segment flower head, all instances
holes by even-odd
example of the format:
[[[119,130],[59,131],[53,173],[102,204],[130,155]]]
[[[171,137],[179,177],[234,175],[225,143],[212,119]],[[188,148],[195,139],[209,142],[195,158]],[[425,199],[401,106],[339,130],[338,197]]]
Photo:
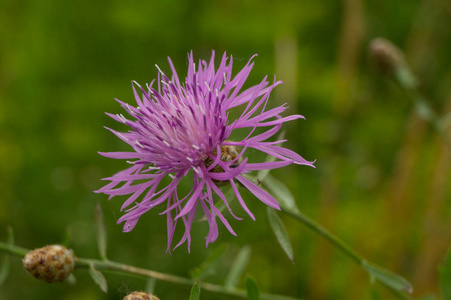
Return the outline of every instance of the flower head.
[[[42,248],[35,249],[27,253],[23,259],[23,265],[26,270],[36,278],[49,283],[60,282],[66,279],[72,272],[75,266],[75,257],[72,251],[61,245],[50,245]]]
[[[124,300],[160,300],[159,298],[151,294],[145,292],[141,292],[135,291],[127,295],[122,299]]]
[[[95,192],[108,194],[111,198],[118,195],[130,195],[123,205],[122,210],[130,206],[117,223],[125,222],[124,232],[131,231],[142,215],[156,206],[165,203],[167,208],[159,214],[165,214],[167,218],[168,250],[169,252],[177,222],[183,221],[185,228],[184,235],[176,247],[187,241],[189,249],[191,241],[190,232],[196,209],[203,210],[210,228],[206,240],[207,245],[216,240],[218,234],[217,217],[232,234],[236,235],[229,223],[222,213],[215,205],[213,194],[223,200],[233,217],[240,219],[233,214],[223,193],[219,186],[230,184],[240,204],[250,217],[255,220],[238,190],[236,182],[240,183],[265,204],[276,209],[280,209],[276,200],[269,194],[243,175],[252,171],[278,168],[291,164],[314,165],[294,152],[276,145],[284,141],[266,141],[278,132],[284,122],[301,118],[301,115],[279,116],[288,107],[284,105],[267,110],[267,105],[271,91],[281,81],[268,82],[266,76],[259,84],[244,90],[242,88],[253,66],[252,57],[239,73],[232,77],[233,59],[224,53],[218,68],[214,68],[214,51],[209,63],[201,60],[196,66],[192,53],[188,55],[188,72],[184,81],[180,81],[172,62],[168,57],[172,75],[170,79],[158,68],[158,80],[154,88],[155,79],[145,88],[134,82],[132,84],[137,107],[118,101],[132,119],[128,119],[121,114],[117,115],[107,114],[116,120],[132,128],[126,133],[108,129],[133,148],[133,152],[113,152],[100,154],[110,158],[130,160],[130,167],[106,179],[112,182]],[[245,155],[247,149],[255,149],[280,159],[272,162],[250,163]],[[193,181],[191,190],[182,197],[177,187],[181,179],[192,173]],[[238,129],[247,130],[247,136],[239,141],[233,141],[233,132]],[[229,111],[234,108],[241,109],[241,114],[237,119],[229,120]],[[170,183],[163,187],[159,187],[166,178],[170,178]],[[254,135],[255,130],[261,127],[267,129],[261,133]]]

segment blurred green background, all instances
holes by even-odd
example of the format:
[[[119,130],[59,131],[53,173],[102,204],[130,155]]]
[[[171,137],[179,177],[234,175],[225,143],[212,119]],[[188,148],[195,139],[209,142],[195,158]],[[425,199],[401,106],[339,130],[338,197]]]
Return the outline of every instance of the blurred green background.
[[[7,225],[13,226],[17,245],[34,248],[67,240],[79,257],[97,257],[94,229],[94,208],[99,201],[102,205],[109,234],[109,257],[114,260],[163,272],[186,276],[216,248],[224,243],[228,245],[221,268],[206,281],[222,284],[226,270],[241,246],[252,246],[252,257],[246,272],[253,276],[262,291],[309,299],[369,299],[378,293],[383,300],[392,297],[385,289],[371,285],[365,272],[327,242],[287,216],[282,214],[295,250],[295,264],[291,263],[280,248],[268,224],[264,204],[249,195],[246,200],[258,220],[254,223],[237,205],[235,212],[245,220],[231,222],[239,237],[232,236],[221,226],[218,241],[206,249],[204,237],[208,229],[205,223],[196,223],[192,231],[193,241],[190,255],[184,246],[166,255],[166,218],[155,211],[144,215],[132,233],[122,233],[122,226],[116,224],[123,199],[115,198],[108,203],[107,196],[92,193],[104,183],[99,180],[127,167],[125,162],[101,157],[97,152],[126,150],[127,146],[102,127],[126,130],[103,113],[123,113],[114,98],[134,103],[130,81],[149,82],[157,75],[156,64],[169,73],[166,57],[171,56],[180,76],[186,71],[186,53],[193,49],[196,58],[208,59],[212,49],[234,55],[236,72],[255,53],[259,54],[247,84],[256,84],[267,74],[285,82],[272,93],[272,106],[287,102],[291,108],[285,114],[299,113],[306,116],[307,121],[296,121],[286,125],[288,146],[310,160],[317,159],[316,169],[292,166],[272,172],[291,188],[301,210],[341,237],[366,258],[400,274],[413,283],[415,297],[438,292],[438,268],[451,241],[451,216],[450,153],[430,126],[418,117],[407,94],[391,81],[374,70],[367,54],[368,43],[377,36],[387,37],[405,51],[407,60],[419,78],[422,92],[441,115],[451,107],[451,2],[438,0],[246,1],[117,1],[1,0],[0,8],[0,240],[6,240]],[[108,274],[109,294],[103,294],[84,270],[76,271],[77,284],[45,284],[34,279],[22,269],[20,259],[14,256],[10,276],[0,289],[0,299],[120,299],[130,291],[144,288],[144,280]],[[190,288],[157,281],[156,294],[162,299],[187,299]],[[201,299],[226,299],[204,291]]]

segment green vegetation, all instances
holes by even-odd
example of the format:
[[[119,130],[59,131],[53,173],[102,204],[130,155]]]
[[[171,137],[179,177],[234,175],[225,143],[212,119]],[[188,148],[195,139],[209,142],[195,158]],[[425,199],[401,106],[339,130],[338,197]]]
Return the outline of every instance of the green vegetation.
[[[122,233],[122,225],[116,225],[123,199],[115,198],[109,202],[105,195],[91,192],[104,184],[99,180],[123,169],[126,162],[101,157],[96,151],[125,151],[128,147],[102,126],[126,130],[103,113],[123,113],[115,98],[134,103],[131,80],[144,84],[157,76],[155,64],[168,73],[167,55],[171,57],[181,76],[186,68],[186,53],[192,50],[197,58],[209,58],[211,50],[233,54],[237,70],[255,53],[259,54],[247,84],[257,84],[266,74],[285,82],[276,88],[268,105],[288,102],[287,114],[303,114],[307,121],[295,121],[285,126],[287,147],[316,162],[316,169],[293,166],[271,172],[271,176],[287,185],[300,211],[328,229],[366,259],[400,275],[412,283],[414,300],[431,293],[438,297],[448,295],[449,256],[445,267],[445,255],[451,243],[451,151],[445,142],[450,118],[443,118],[451,109],[451,7],[446,0],[249,1],[107,1],[2,0],[0,7],[0,242],[8,241],[8,225],[14,229],[15,245],[30,249],[62,242],[80,257],[101,258],[107,256],[113,261],[187,278],[200,272],[200,282],[191,289],[195,295],[200,285],[200,299],[230,299],[202,289],[202,281],[223,285],[226,281],[257,298],[265,293],[278,294],[305,299],[393,299],[393,293],[378,284],[372,285],[366,272],[331,244],[286,214],[278,213],[291,242],[294,264],[285,254],[271,228],[265,206],[249,193],[242,192],[247,204],[257,218],[255,223],[234,203],[233,210],[243,221],[229,220],[238,236],[232,236],[221,225],[218,241],[205,249],[206,222],[197,222],[193,224],[191,255],[185,245],[166,255],[166,218],[155,211],[144,215],[131,233]],[[11,256],[7,261],[0,252],[0,267],[8,263],[9,275],[0,272],[0,299],[120,299],[131,291],[145,289],[146,279],[105,273],[109,294],[103,293],[90,277],[88,269],[75,270],[76,283],[45,284],[34,279],[22,269],[20,258]],[[375,69],[368,53],[368,45],[375,37],[384,37],[401,48],[416,80],[414,89],[403,86],[402,79],[385,75]],[[189,299],[191,287],[156,280],[153,293],[162,299]],[[247,265],[242,276],[230,278],[229,270],[245,248]],[[425,102],[441,121],[432,124],[421,117]],[[368,263],[367,270],[375,277],[397,278]],[[95,212],[98,202],[102,206],[106,230],[96,223]],[[202,265],[210,258],[212,266]],[[98,244],[95,236],[103,235]]]

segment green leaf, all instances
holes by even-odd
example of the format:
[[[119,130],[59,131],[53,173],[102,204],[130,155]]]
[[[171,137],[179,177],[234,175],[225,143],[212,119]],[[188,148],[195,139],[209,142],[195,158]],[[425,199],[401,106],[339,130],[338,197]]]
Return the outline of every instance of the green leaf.
[[[293,261],[294,257],[293,250],[287,231],[282,221],[275,211],[275,210],[269,207],[267,207],[267,211],[269,222],[277,239],[277,240],[284,251],[287,255],[290,260]]]
[[[3,284],[7,277],[9,273],[10,269],[10,263],[9,258],[5,253],[2,258],[0,268],[0,286]],[[13,246],[14,244],[14,235],[13,230],[11,226],[8,226],[7,233],[8,236],[7,241],[8,246]]]
[[[89,274],[90,274],[92,278],[95,282],[100,288],[103,292],[107,293],[107,283],[105,278],[101,272],[95,269],[94,265],[92,264],[90,264]]]
[[[215,264],[224,252],[226,250],[227,246],[226,244],[222,244],[214,250],[202,264],[198,267],[192,270],[190,273],[191,278],[196,279],[202,279],[211,274],[214,274],[214,268]]]
[[[443,300],[451,300],[451,249],[449,249],[445,257],[445,261],[444,265],[440,268],[440,274],[441,288],[442,296]]]
[[[199,300],[200,298],[200,288],[199,283],[197,280],[196,282],[192,288],[191,291],[189,300]]]
[[[246,280],[247,299],[250,300],[259,300],[259,292],[258,287],[256,283],[251,277],[247,277]]]
[[[154,294],[155,290],[156,280],[157,282],[156,278],[151,277],[147,278],[144,291],[150,294]]]
[[[224,286],[227,287],[235,288],[238,284],[241,277],[245,269],[250,258],[251,253],[251,249],[250,246],[244,246],[237,255],[235,260],[225,280]]]
[[[388,270],[382,268],[365,260],[362,262],[362,266],[370,275],[371,282],[373,282],[377,279],[379,281],[383,284],[395,290],[400,291],[411,293],[413,289],[411,283],[402,277]]]
[[[297,213],[300,212],[296,204],[295,198],[289,189],[283,183],[272,176],[268,175],[265,180],[261,183],[268,189],[271,195],[276,199],[283,209]]]
[[[107,260],[107,254],[106,256],[107,248],[107,236],[102,209],[100,204],[99,202],[96,206],[95,216],[96,224],[97,242],[100,258],[103,260]]]

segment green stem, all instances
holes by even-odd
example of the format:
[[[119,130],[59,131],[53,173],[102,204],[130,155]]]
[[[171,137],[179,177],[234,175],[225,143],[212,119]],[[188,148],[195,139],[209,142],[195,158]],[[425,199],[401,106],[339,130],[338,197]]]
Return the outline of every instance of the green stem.
[[[5,253],[17,256],[24,257],[30,250],[28,249],[12,245],[11,245],[7,243],[0,242],[0,251],[5,252]]]
[[[355,261],[359,265],[368,272],[372,282],[376,279],[390,290],[393,294],[399,298],[408,300],[411,299],[408,295],[404,294],[400,290],[410,293],[412,292],[412,286],[408,281],[396,274],[381,268],[369,262],[352,249],[344,242],[335,235],[310,218],[299,211],[287,208],[281,204],[282,212],[291,216],[302,223],[315,232],[328,240],[345,254]]]
[[[446,130],[449,125],[447,120],[448,116],[440,117],[437,114],[429,103],[429,101],[424,97],[422,95],[418,89],[418,85],[417,80],[414,75],[406,64],[403,64],[397,67],[399,68],[394,72],[393,77],[398,84],[408,95],[412,99],[414,103],[415,109],[419,116],[423,119],[431,124],[433,128],[437,131],[447,145],[451,148],[451,138]]]
[[[359,255],[346,244],[335,235],[327,230],[322,226],[304,214],[298,211],[294,211],[289,209],[287,209],[282,206],[282,212],[287,214],[291,216],[301,222],[314,231],[328,240],[344,252],[347,255],[360,265],[364,265],[365,259]]]
[[[197,280],[154,271],[140,268],[112,261],[108,260],[102,260],[82,258],[76,258],[75,263],[75,269],[89,268],[92,264],[95,269],[119,273],[125,275],[132,275],[147,278],[155,278],[155,279],[183,285],[191,286],[195,284]],[[243,290],[225,287],[220,285],[204,282],[199,282],[200,286],[204,290],[231,297],[247,299],[247,293]],[[0,242],[0,252],[4,252],[16,256],[23,257],[31,250],[16,246],[13,246],[6,243]],[[264,294],[260,294],[260,299],[265,300],[295,300],[298,298],[295,298],[279,295],[263,293]]]

